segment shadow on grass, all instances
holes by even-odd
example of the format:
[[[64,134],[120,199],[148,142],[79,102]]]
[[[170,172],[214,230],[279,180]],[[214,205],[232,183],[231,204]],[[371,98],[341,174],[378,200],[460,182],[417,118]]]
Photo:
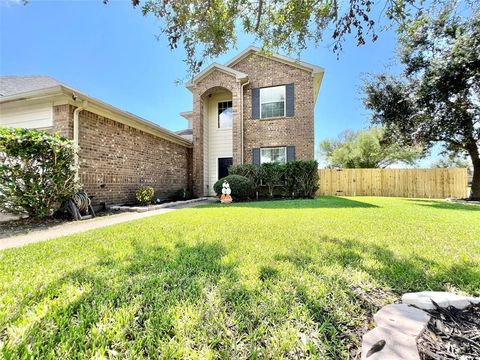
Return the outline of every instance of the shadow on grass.
[[[408,201],[413,202],[417,205],[422,206],[428,207],[436,209],[440,209],[470,211],[480,211],[480,205],[474,204],[464,204],[460,203],[448,202],[443,200],[411,199],[407,199]]]
[[[228,263],[229,253],[220,243],[202,243],[192,246],[179,243],[172,247],[146,245],[136,240],[130,242],[134,253],[125,259],[115,260],[107,249],[102,255],[102,259],[83,268],[68,272],[61,278],[27,295],[0,327],[0,338],[6,346],[2,350],[6,358],[25,357],[43,358],[61,357],[60,349],[67,349],[70,357],[83,357],[106,356],[157,358],[171,354],[181,355],[173,349],[176,343],[180,347],[187,343],[190,350],[200,351],[207,348],[224,358],[235,357],[245,358],[257,354],[268,354],[272,334],[286,323],[299,322],[302,333],[311,341],[311,353],[303,349],[299,352],[302,343],[298,340],[295,349],[287,348],[284,356],[294,353],[307,357],[317,351],[329,358],[345,358],[349,351],[357,350],[368,319],[382,304],[383,293],[379,291],[379,302],[374,301],[348,276],[352,269],[366,273],[380,285],[398,292],[425,290],[443,290],[447,283],[467,291],[480,290],[480,270],[471,263],[455,263],[445,266],[418,256],[400,257],[387,248],[346,239],[324,237],[284,253],[273,250],[267,263],[256,263],[259,285],[245,287],[235,261]],[[305,309],[311,322],[297,314],[287,319],[278,307],[283,304],[269,299],[282,299],[287,289],[291,294],[291,302]],[[9,338],[14,332],[5,331],[7,324],[23,318],[33,322],[19,342]],[[32,321],[30,312],[43,303],[50,308]],[[317,284],[326,284],[327,292],[321,300],[314,296]],[[351,303],[358,304],[363,313],[354,315],[348,312]],[[285,262],[292,264],[292,272],[282,273],[278,265]],[[326,276],[324,268],[340,267],[338,274]],[[79,295],[70,297],[69,286],[80,291]],[[313,276],[313,282],[304,282],[305,272]],[[194,313],[199,307],[203,313]]]
[[[378,208],[378,206],[367,202],[349,199],[341,197],[326,196],[324,197],[317,197],[313,199],[280,200],[253,201],[233,203],[230,207],[246,207],[251,208],[274,209],[303,209],[326,208]],[[216,204],[214,205],[207,205],[207,207],[217,207],[221,205]]]
[[[88,354],[88,350],[102,347],[106,350],[111,349],[118,352],[126,349],[115,349],[114,344],[118,335],[128,343],[141,343],[149,342],[140,352],[144,357],[153,358],[160,356],[156,344],[165,338],[175,337],[173,319],[168,313],[182,304],[193,304],[207,300],[209,288],[216,285],[220,279],[234,283],[239,279],[233,266],[222,264],[220,260],[225,253],[224,248],[216,244],[201,244],[191,247],[179,244],[173,250],[163,247],[143,247],[133,241],[134,252],[131,258],[121,262],[108,258],[108,253],[104,254],[105,258],[81,269],[69,272],[61,278],[25,296],[12,313],[8,314],[3,324],[0,324],[0,338],[5,344],[0,350],[7,358],[26,357],[40,358],[63,357],[57,351],[61,344],[69,346],[69,356],[78,357]],[[6,329],[6,325],[24,318],[30,322],[32,307],[43,303],[50,308],[29,327],[21,342],[10,339]],[[116,321],[127,321],[116,329],[111,329],[108,336],[101,336],[101,329],[107,327]],[[70,300],[64,292],[69,287],[80,289],[81,295]]]

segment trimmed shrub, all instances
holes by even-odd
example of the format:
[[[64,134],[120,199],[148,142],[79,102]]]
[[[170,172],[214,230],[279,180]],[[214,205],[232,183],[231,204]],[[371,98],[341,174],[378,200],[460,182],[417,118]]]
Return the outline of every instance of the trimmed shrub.
[[[317,161],[312,160],[310,161],[290,161],[285,164],[285,186],[289,196],[293,198],[313,198],[315,195],[319,187],[318,165]]]
[[[59,207],[62,201],[74,195],[81,188],[75,178],[76,171],[75,160],[75,147],[74,142],[58,135],[52,135],[44,131],[15,128],[0,128],[0,210],[13,214],[27,214],[31,217],[40,218],[51,216]]]
[[[185,188],[181,188],[174,193],[173,198],[173,199],[177,201],[181,201],[188,200],[193,198],[193,195],[189,189]]]
[[[229,184],[231,189],[231,195],[234,200],[243,200],[247,199],[251,197],[253,193],[253,184],[251,180],[244,176],[236,175],[229,175],[217,181],[214,185],[214,190],[219,197],[221,194],[222,186],[225,179]]]
[[[229,167],[229,175],[238,175],[246,177],[252,182],[253,186],[253,190],[255,193],[258,200],[258,195],[259,189],[262,183],[263,171],[262,167],[257,165],[251,164],[243,164],[241,165],[233,165]]]
[[[155,192],[153,188],[154,187],[145,186],[137,190],[135,196],[136,196],[136,200],[139,205],[147,205],[152,203],[154,196]]]
[[[280,186],[284,186],[285,165],[277,163],[261,163],[262,179],[262,184],[268,188],[268,193],[270,197],[274,197],[274,188]]]

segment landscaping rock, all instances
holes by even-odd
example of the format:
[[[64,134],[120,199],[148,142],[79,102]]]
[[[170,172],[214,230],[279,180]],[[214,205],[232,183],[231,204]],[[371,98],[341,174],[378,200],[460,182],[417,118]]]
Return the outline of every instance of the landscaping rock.
[[[415,337],[402,333],[391,328],[383,327],[377,327],[363,335],[362,343],[362,349],[361,360],[421,360],[417,349]],[[381,350],[374,352],[375,349],[382,340],[386,342]]]
[[[385,328],[389,328],[410,336],[417,338],[429,322],[430,316],[423,311],[407,305],[405,304],[392,304],[385,306],[374,315],[374,319],[377,326]]]
[[[435,308],[434,303],[433,305],[432,300],[436,303],[441,307],[445,307],[452,306],[459,309],[462,309],[468,306],[472,303],[477,304],[480,302],[480,298],[476,298],[458,295],[453,293],[446,292],[428,291],[412,293],[407,293],[402,296],[402,303],[416,306],[422,309],[430,310]]]

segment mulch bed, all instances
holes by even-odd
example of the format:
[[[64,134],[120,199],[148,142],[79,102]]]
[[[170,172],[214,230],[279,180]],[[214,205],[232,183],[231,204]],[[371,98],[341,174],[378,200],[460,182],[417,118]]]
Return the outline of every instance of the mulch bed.
[[[419,338],[417,342],[418,349],[422,360],[443,360],[458,359],[467,360],[480,359],[480,304],[470,306],[462,310],[457,309],[453,307],[443,308],[434,303],[436,308],[432,310],[424,310],[431,315],[430,322],[425,330]]]
[[[33,231],[40,230],[45,230],[54,226],[69,222],[74,222],[71,218],[65,215],[66,216],[57,216],[39,220],[38,219],[22,218],[14,220],[0,222],[0,240],[8,237],[27,234]],[[95,213],[97,217],[112,215],[112,212],[103,210]]]

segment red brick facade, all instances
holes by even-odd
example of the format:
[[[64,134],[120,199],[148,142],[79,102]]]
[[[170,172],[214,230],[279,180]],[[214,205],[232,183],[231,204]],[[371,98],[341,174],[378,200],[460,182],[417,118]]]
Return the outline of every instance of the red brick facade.
[[[299,160],[309,160],[314,159],[314,108],[315,104],[314,75],[313,70],[295,66],[279,60],[258,55],[251,54],[228,67],[236,71],[230,74],[225,69],[215,68],[191,83],[190,88],[193,95],[193,111],[191,116],[193,127],[193,141],[194,145],[193,166],[194,191],[199,194],[205,193],[204,182],[205,175],[203,170],[205,161],[204,136],[204,127],[205,99],[209,94],[223,90],[228,90],[232,95],[233,119],[233,134],[232,151],[234,164],[245,163],[252,163],[252,153],[254,148],[295,146],[295,158]],[[294,115],[289,117],[283,117],[268,119],[252,119],[252,89],[266,87],[283,85],[294,84]],[[240,81],[235,77],[239,73],[247,74],[248,79]],[[242,83],[244,83],[243,92],[243,119],[241,108],[241,99]],[[242,159],[242,126],[243,128],[243,162]]]
[[[244,87],[244,163],[252,163],[252,149],[255,148],[293,145],[296,149],[296,160],[314,160],[314,108],[315,104],[312,72],[261,56],[250,55],[231,67],[234,69],[248,74],[249,84]],[[295,115],[291,117],[286,117],[270,119],[252,119],[251,89],[288,84],[295,83]]]
[[[79,113],[79,149],[80,179],[86,192],[94,197],[94,204],[118,204],[135,202],[135,191],[142,186],[151,186],[155,189],[157,197],[167,197],[180,188],[189,187],[192,151],[188,146],[181,145],[116,121],[98,115],[88,111],[84,110]],[[68,105],[54,106],[54,130],[65,136],[73,138],[73,112],[75,107]]]

